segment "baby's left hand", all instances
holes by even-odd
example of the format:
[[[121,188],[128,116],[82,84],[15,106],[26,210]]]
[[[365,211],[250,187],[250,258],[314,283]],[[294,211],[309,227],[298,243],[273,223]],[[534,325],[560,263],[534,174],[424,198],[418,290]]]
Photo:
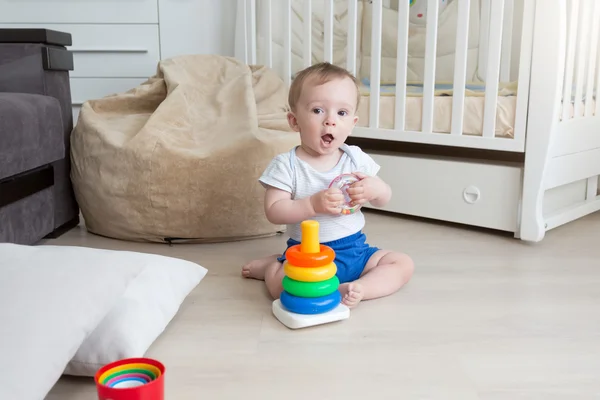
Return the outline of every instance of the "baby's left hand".
[[[380,197],[385,190],[385,185],[383,181],[376,177],[369,176],[361,172],[353,172],[360,180],[350,186],[347,190],[347,192],[354,205],[358,204],[362,205]]]

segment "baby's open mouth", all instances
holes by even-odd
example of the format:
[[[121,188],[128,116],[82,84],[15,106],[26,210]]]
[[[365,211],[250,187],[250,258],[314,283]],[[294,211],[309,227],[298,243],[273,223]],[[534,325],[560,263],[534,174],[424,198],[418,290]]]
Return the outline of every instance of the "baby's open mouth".
[[[324,142],[328,144],[330,144],[334,139],[333,135],[331,134],[326,134],[321,137]]]

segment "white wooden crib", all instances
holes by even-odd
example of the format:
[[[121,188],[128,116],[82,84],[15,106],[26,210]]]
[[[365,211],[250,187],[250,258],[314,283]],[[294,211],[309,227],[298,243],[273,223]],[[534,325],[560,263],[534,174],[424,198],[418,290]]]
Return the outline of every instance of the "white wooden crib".
[[[411,6],[408,0],[238,0],[237,54],[250,64],[264,64],[279,71],[284,81],[289,84],[295,72],[318,61],[329,61],[345,67],[361,79],[363,93],[359,113],[360,120],[352,135],[382,166],[381,176],[393,186],[395,196],[385,210],[394,212],[508,231],[525,241],[541,241],[547,231],[600,209],[600,104],[595,97],[600,81],[599,41],[600,0],[416,0]]]

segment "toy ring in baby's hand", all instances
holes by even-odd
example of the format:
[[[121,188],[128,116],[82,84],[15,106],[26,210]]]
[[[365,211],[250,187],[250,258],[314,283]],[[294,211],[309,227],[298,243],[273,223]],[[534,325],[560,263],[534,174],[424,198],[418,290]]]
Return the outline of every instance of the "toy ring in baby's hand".
[[[347,174],[342,174],[337,177],[330,183],[329,188],[334,187],[339,188],[343,192],[345,201],[342,206],[342,214],[346,215],[354,213],[361,208],[360,204],[353,205],[350,197],[347,192],[347,189],[354,183],[360,180],[356,175],[349,173],[345,173]]]

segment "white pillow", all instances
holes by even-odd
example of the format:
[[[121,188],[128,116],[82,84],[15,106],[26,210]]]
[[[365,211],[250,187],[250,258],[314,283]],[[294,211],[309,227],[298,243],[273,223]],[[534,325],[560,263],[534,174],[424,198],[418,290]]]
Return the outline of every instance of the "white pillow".
[[[144,265],[131,257],[98,251],[91,253],[78,249],[47,247],[31,247],[0,243],[0,399],[42,400],[61,375],[65,367],[83,341],[104,317],[123,294],[132,280],[142,271]]]
[[[102,362],[102,358],[108,360],[128,349],[115,351],[102,346],[121,340],[126,343],[143,342],[138,346],[125,346],[132,351],[138,351],[166,324],[176,310],[175,299],[180,298],[205,276],[207,269],[190,262],[155,255],[65,246],[25,246],[0,243],[0,399],[38,400],[44,398],[59,378],[75,354],[79,354],[78,362]],[[156,314],[142,326],[128,325],[124,322],[140,301],[152,301],[147,307],[154,307]],[[146,297],[150,286],[163,295],[152,300]],[[96,348],[93,344],[99,335],[102,339]],[[148,329],[148,325],[153,326],[151,333],[139,332]],[[156,282],[162,279],[160,290],[156,290]],[[85,343],[82,352],[77,350]]]
[[[177,312],[181,304],[190,292],[204,277],[207,270],[197,264],[183,260],[152,255],[153,259],[131,283],[125,293],[100,324],[83,343],[64,371],[67,375],[93,376],[99,368],[109,363],[123,358],[142,357],[150,346],[163,331]]]

